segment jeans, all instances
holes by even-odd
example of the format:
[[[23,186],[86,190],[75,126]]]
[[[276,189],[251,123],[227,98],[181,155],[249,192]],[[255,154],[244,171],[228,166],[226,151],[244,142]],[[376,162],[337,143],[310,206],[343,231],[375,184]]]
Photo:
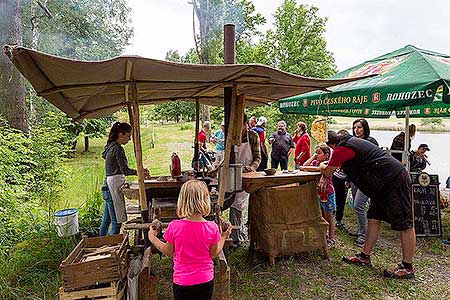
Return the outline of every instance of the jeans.
[[[102,196],[104,200],[104,209],[101,223],[99,233],[100,236],[104,236],[108,234],[109,225],[111,224],[111,229],[109,233],[111,235],[120,233],[121,223],[117,223],[113,202],[109,189],[102,187]]]
[[[358,239],[360,239],[364,240],[365,238],[367,226],[367,216],[366,207],[369,200],[369,198],[359,190],[356,186],[352,184],[352,192],[355,203],[355,211],[357,215],[358,227],[359,227],[358,232]]]
[[[230,207],[229,216],[230,223],[234,226],[240,226],[241,230],[237,230],[233,229],[231,234],[230,236],[232,239],[234,244],[238,244],[241,245],[245,242],[246,238],[246,228],[245,221],[247,220],[243,220],[243,212],[233,207]]]
[[[273,168],[277,169],[279,164],[281,168],[281,170],[287,170],[288,168],[288,158],[283,159],[279,160],[276,159],[272,157],[271,160],[271,168]]]
[[[338,222],[342,222],[345,206],[347,195],[347,189],[345,185],[345,179],[341,179],[333,175],[332,179],[333,185],[335,189],[336,201],[336,221]]]

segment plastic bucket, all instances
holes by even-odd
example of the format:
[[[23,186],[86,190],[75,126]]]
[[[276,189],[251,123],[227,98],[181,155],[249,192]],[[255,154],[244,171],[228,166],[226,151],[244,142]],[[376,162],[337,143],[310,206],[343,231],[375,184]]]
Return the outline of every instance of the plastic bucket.
[[[79,232],[78,217],[78,210],[75,208],[70,208],[55,212],[54,217],[54,223],[56,226],[57,233],[59,237],[71,236],[76,234]]]

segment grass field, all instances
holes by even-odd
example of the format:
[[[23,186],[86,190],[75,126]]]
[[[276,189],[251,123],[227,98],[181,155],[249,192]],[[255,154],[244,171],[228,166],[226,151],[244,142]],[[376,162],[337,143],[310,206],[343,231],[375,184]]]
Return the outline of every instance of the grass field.
[[[445,247],[438,238],[418,239],[416,258],[416,280],[400,281],[382,278],[382,271],[387,265],[391,266],[400,260],[400,247],[396,233],[384,226],[373,257],[374,268],[357,267],[344,264],[341,259],[343,255],[355,253],[361,249],[353,245],[353,238],[342,232],[337,231],[337,247],[330,251],[331,258],[325,261],[319,253],[296,257],[287,257],[278,259],[274,267],[269,266],[265,257],[257,254],[250,254],[245,246],[227,255],[231,270],[231,283],[232,299],[279,299],[283,300],[302,299],[382,299],[386,300],[409,299],[450,299],[450,247]],[[189,168],[192,155],[193,128],[191,124],[173,125],[155,126],[155,148],[150,148],[152,128],[144,128],[142,132],[143,142],[144,166],[149,168],[153,175],[168,175],[171,151],[175,151],[181,156],[183,169]],[[71,206],[80,207],[90,192],[99,188],[104,176],[104,163],[100,156],[106,139],[94,139],[91,143],[91,151],[85,153],[77,152],[74,158],[64,162],[71,174],[60,206]],[[164,256],[161,260],[156,254],[152,264],[158,275],[158,299],[172,299],[171,284],[172,260]],[[347,207],[344,222],[356,231],[356,217],[352,209]],[[446,236],[450,234],[450,213],[446,210],[442,212],[443,222],[443,231]],[[132,143],[125,146],[130,165],[134,167]]]

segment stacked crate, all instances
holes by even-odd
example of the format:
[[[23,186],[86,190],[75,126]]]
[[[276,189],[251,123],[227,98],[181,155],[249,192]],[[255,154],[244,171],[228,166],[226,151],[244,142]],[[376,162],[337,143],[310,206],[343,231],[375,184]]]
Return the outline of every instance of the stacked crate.
[[[126,281],[126,277],[128,269],[128,256],[129,242],[127,233],[114,235],[90,238],[85,236],[64,261],[60,264],[63,280],[63,287],[60,288],[59,299],[64,300],[91,299],[112,300],[120,300],[125,299]]]

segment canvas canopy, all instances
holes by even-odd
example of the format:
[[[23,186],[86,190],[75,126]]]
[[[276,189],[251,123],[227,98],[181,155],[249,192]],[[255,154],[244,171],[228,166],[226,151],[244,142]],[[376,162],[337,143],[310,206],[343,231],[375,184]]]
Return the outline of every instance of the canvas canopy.
[[[43,97],[74,119],[92,118],[106,116],[126,106],[132,96],[132,85],[136,86],[138,105],[177,100],[196,100],[211,105],[223,105],[224,87],[237,85],[237,93],[246,95],[246,106],[268,104],[279,99],[356,80],[361,78],[349,78],[334,80],[326,80],[303,77],[284,72],[270,67],[255,64],[247,65],[200,65],[176,63],[133,56],[123,56],[104,61],[92,62],[81,61],[57,57],[22,47],[8,45],[3,48],[9,58],[35,89],[38,95]]]
[[[450,96],[449,92],[450,72],[450,56],[408,45],[408,46],[360,64],[354,67],[338,73],[329,79],[342,79],[357,76],[363,76],[375,74],[379,76],[333,87],[330,92],[315,91],[281,100],[280,107],[281,112],[286,113],[326,115],[377,118],[387,118],[394,112],[399,117],[405,117],[405,107],[410,107],[410,117],[433,117],[450,116]]]

